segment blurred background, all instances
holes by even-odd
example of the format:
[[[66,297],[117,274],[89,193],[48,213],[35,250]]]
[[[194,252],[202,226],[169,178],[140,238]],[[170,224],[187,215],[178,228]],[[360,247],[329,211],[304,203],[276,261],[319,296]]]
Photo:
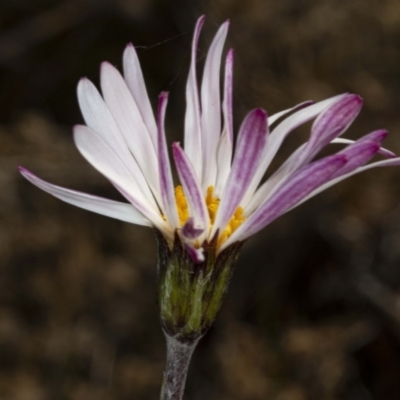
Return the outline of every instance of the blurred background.
[[[137,46],[152,104],[163,90],[172,92],[166,121],[169,140],[180,140],[183,131],[184,89],[189,65],[191,36],[196,19],[203,13],[208,15],[200,42],[199,65],[218,26],[229,17],[231,24],[227,47],[235,47],[234,107],[236,129],[247,111],[260,106],[272,113],[309,99],[319,100],[346,91],[359,93],[365,100],[363,111],[345,136],[355,138],[378,128],[388,128],[391,134],[384,145],[400,154],[400,4],[398,0],[169,0],[35,0],[0,0],[0,400],[140,400],[158,398],[164,363],[164,339],[158,323],[156,303],[156,251],[153,231],[82,211],[42,192],[20,177],[15,167],[23,165],[52,183],[119,200],[114,188],[81,157],[72,142],[71,127],[82,121],[75,94],[77,81],[85,75],[98,84],[100,62],[107,60],[120,68],[124,46],[131,41]],[[185,399],[217,400],[265,399],[272,400],[391,400],[400,398],[400,169],[390,168],[371,171],[347,180],[277,220],[246,243],[218,320],[199,345],[190,369]],[[306,138],[310,124],[291,136],[279,154],[276,166]]]

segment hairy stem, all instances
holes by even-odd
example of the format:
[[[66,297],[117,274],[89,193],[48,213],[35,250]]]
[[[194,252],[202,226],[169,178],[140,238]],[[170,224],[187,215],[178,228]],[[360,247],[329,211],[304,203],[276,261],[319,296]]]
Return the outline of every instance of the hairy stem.
[[[160,400],[180,400],[183,398],[183,394],[186,381],[186,378],[192,354],[197,344],[198,340],[188,343],[183,343],[178,341],[174,338],[166,335],[167,347],[167,351],[166,368],[164,374],[163,382],[161,390]]]

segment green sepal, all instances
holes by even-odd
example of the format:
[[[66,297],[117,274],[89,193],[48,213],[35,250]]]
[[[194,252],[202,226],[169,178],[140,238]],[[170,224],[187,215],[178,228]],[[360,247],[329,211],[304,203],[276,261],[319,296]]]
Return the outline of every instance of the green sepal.
[[[156,231],[159,258],[158,267],[158,303],[161,320],[164,331],[168,336],[173,337],[179,341],[188,343],[198,339],[207,331],[212,324],[219,310],[230,280],[234,263],[238,257],[242,242],[235,243],[217,255],[216,250],[216,240],[203,244],[205,260],[201,263],[195,263],[185,249],[179,237],[176,233],[172,247],[160,232]]]

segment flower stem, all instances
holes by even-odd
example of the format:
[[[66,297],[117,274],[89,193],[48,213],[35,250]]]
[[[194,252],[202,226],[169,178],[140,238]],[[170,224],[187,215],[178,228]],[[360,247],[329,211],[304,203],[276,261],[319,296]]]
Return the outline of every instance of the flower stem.
[[[198,339],[189,343],[183,343],[170,336],[166,335],[167,347],[167,351],[166,368],[164,374],[163,382],[161,390],[160,400],[182,400],[188,369],[192,354],[198,342]]]

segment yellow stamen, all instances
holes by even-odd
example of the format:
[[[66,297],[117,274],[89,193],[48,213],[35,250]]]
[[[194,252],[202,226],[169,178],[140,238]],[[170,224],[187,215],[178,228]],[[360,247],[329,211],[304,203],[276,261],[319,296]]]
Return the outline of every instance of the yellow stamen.
[[[217,245],[219,248],[245,220],[244,212],[243,208],[239,206],[224,229],[219,236]],[[190,216],[187,200],[182,187],[180,185],[175,188],[175,196],[179,219],[182,227]],[[209,186],[207,190],[206,201],[211,226],[214,224],[216,215],[220,201],[217,197],[214,197],[214,186]]]
[[[182,186],[178,185],[175,189],[175,196],[178,213],[179,218],[181,226],[183,226],[188,219],[189,217],[189,210],[187,200],[183,191],[183,190]]]

